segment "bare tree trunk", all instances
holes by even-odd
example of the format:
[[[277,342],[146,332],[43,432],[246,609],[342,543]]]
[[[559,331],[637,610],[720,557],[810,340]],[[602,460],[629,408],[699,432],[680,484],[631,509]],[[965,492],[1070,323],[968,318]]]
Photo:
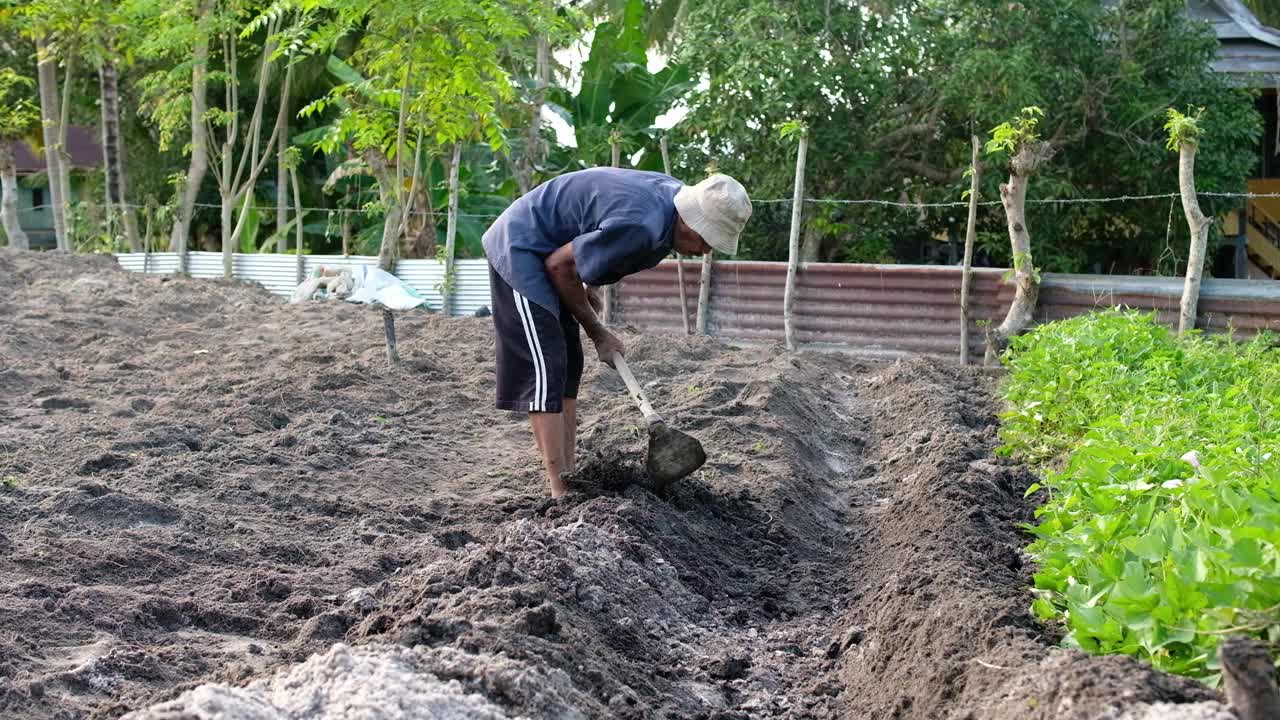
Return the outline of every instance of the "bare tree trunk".
[[[1023,144],[1012,160],[1009,181],[1000,186],[1001,198],[1006,215],[1014,262],[1013,279],[1015,286],[1015,297],[1003,323],[988,335],[985,362],[990,365],[1007,345],[1009,339],[1023,332],[1032,322],[1038,299],[1039,287],[1038,272],[1035,268],[1025,216],[1025,201],[1030,179],[1041,165],[1052,157],[1054,150],[1048,142],[1031,141]]]
[[[198,34],[193,49],[191,132],[191,158],[185,180],[185,187],[179,202],[171,235],[170,249],[179,255],[179,273],[188,273],[188,250],[190,225],[196,200],[208,166],[208,136],[204,116],[207,110],[207,67],[209,55],[209,45],[208,34],[202,31]],[[202,0],[197,9],[197,21],[203,20],[210,13],[210,0]]]
[[[289,202],[287,189],[289,177],[289,172],[286,166],[286,159],[288,147],[288,133],[289,113],[288,98],[283,96],[279,98],[279,106],[277,124],[280,130],[277,140],[277,174],[276,178],[277,196],[276,221],[276,251],[281,254],[287,251],[287,242],[286,229],[288,224]]]
[[[104,149],[106,168],[108,205],[116,208],[123,223],[126,239],[132,252],[140,252],[142,247],[138,232],[136,210],[128,203],[126,174],[121,135],[118,82],[118,68],[113,60],[107,58],[99,68]]]
[[[25,250],[29,249],[29,239],[18,223],[17,212],[17,190],[16,167],[11,141],[0,141],[0,222],[8,239],[10,248]]]
[[[234,210],[233,199],[224,193],[221,198],[220,207],[220,243],[222,255],[223,277],[229,279],[233,276],[233,255],[232,238],[233,214]]]
[[[795,287],[799,261],[800,248],[799,244],[803,213],[804,177],[808,139],[806,134],[800,134],[796,162],[789,244],[789,256],[784,294],[783,314],[785,346],[787,350],[795,350],[796,346],[793,313],[795,298]]]
[[[1196,323],[1201,282],[1204,269],[1207,239],[1210,222],[1200,209],[1194,183],[1194,165],[1197,148],[1196,141],[1183,141],[1180,146],[1179,161],[1179,186],[1184,213],[1190,230],[1191,241],[1184,287],[1180,305],[1179,334],[1184,334],[1193,329]]]
[[[60,163],[58,180],[61,186],[61,192],[66,204],[65,212],[70,212],[74,201],[70,180],[72,169],[72,160],[69,150],[68,137],[71,99],[75,76],[74,72],[77,56],[71,51],[66,58],[63,80],[61,87],[62,97],[59,106],[58,142],[57,147]],[[75,252],[76,230],[74,222],[65,219],[67,237],[65,251]]]
[[[233,254],[238,248],[240,237],[247,223],[257,181],[271,156],[271,148],[280,136],[282,129],[279,116],[265,145],[265,149],[259,152],[263,113],[270,80],[275,44],[269,41],[262,50],[257,81],[258,87],[257,97],[246,135],[242,142],[239,136],[239,125],[234,116],[239,106],[234,94],[239,85],[235,72],[231,72],[231,105],[233,116],[223,149],[222,167],[224,180],[221,184],[224,214],[235,205],[241,205],[240,215],[228,236],[224,227],[223,257],[225,278],[232,275]],[[294,65],[290,62],[280,93],[283,98],[289,95]],[[231,169],[234,156],[234,147],[238,141],[241,147],[240,156],[233,175]],[[229,44],[228,58],[237,58],[234,35]],[[278,27],[278,21],[268,26],[268,36],[274,35]]]
[[[378,257],[378,267],[387,272],[392,272],[397,254],[397,247],[401,229],[403,225],[401,221],[403,210],[398,203],[398,195],[393,185],[395,179],[391,176],[388,158],[377,148],[368,148],[363,153],[363,160],[379,184],[380,194],[387,207]]]
[[[688,314],[684,276],[683,259],[678,251],[676,251],[678,292],[679,296],[682,325],[686,335],[692,334]],[[665,174],[672,176],[668,147],[668,139],[665,134],[660,140],[660,148]]]
[[[107,232],[114,232],[115,217],[116,207],[111,195],[113,191],[111,174],[112,154],[108,140],[107,119],[107,105],[104,98],[100,103],[102,117],[100,123],[100,135],[99,139],[102,156],[104,175],[103,192],[104,206],[107,219]],[[99,68],[100,84],[102,72]]]
[[[349,255],[353,231],[349,213],[343,212],[342,215],[341,234],[342,244],[342,253],[344,257]]]
[[[378,267],[388,272],[392,272],[395,264],[396,256],[396,247],[399,235],[398,231],[401,225],[402,209],[393,203],[389,205],[384,220],[384,227],[378,257]]]
[[[459,185],[459,174],[462,150],[462,143],[455,143],[450,165],[448,211],[446,229],[444,283],[444,291],[442,299],[442,313],[446,316],[452,315],[456,288],[455,269],[455,248],[457,224]]]
[[[971,183],[962,274],[960,306],[961,325],[960,338],[960,364],[967,365],[969,361],[969,295],[972,272],[972,260],[976,236],[976,218],[981,169],[980,159],[981,145],[979,138],[975,134],[971,138],[972,149],[971,168]]]
[[[66,220],[66,211],[69,199],[64,193],[62,154],[60,150],[60,139],[62,135],[58,93],[56,62],[50,55],[46,41],[40,37],[36,42],[38,54],[38,81],[46,161],[57,248],[66,251],[70,251],[70,242]]]
[[[535,72],[536,87],[529,126],[526,132],[525,155],[516,165],[514,175],[522,195],[530,191],[534,184],[535,175],[544,158],[544,151],[541,133],[541,112],[545,103],[546,89],[551,83],[550,40],[546,35],[540,35],[537,41]]]

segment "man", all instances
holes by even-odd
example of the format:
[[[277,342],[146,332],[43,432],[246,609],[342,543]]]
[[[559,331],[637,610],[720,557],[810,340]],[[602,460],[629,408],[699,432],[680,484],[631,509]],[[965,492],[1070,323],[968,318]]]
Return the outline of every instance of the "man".
[[[497,408],[529,414],[552,498],[560,498],[568,489],[561,475],[575,471],[576,431],[576,400],[584,363],[579,327],[585,330],[601,361],[612,365],[613,356],[624,352],[623,343],[600,322],[586,287],[613,284],[626,276],[655,266],[673,250],[690,255],[702,255],[714,249],[728,255],[736,254],[738,238],[753,209],[744,188],[735,179],[716,174],[691,188],[664,174],[601,167],[567,174],[544,183],[512,204],[484,235],[483,242],[490,266],[491,304],[496,333]]]

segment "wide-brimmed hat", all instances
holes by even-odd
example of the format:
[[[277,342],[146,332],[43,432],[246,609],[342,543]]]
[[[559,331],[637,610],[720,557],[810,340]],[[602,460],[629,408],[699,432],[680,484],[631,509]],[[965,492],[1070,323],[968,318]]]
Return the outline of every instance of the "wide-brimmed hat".
[[[728,255],[736,255],[739,237],[752,212],[751,202],[744,187],[733,178],[722,174],[714,174],[696,185],[682,187],[675,196],[674,203],[679,214],[686,224],[701,236],[715,250]]]

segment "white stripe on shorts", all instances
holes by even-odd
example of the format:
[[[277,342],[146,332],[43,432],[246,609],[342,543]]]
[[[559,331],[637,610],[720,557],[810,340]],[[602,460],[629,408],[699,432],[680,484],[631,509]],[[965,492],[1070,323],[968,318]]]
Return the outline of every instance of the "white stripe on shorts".
[[[548,382],[546,362],[541,347],[541,341],[536,332],[536,325],[534,325],[532,311],[528,299],[522,296],[519,298],[523,303],[525,312],[529,318],[529,320],[541,374],[541,388],[539,402],[539,410],[546,411],[547,404]]]
[[[512,291],[518,313],[521,319],[534,364],[535,382],[534,398],[530,403],[529,411],[545,411],[546,379],[545,363],[531,313],[526,300],[513,287]]]

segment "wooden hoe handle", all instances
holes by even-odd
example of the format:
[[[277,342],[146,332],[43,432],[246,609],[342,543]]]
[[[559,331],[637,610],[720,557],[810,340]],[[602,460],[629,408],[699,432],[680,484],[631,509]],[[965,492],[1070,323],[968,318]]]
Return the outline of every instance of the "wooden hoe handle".
[[[664,421],[653,408],[643,390],[630,370],[623,356],[615,353],[612,359],[614,367],[622,378],[634,402],[638,405],[646,420],[651,425]]]

